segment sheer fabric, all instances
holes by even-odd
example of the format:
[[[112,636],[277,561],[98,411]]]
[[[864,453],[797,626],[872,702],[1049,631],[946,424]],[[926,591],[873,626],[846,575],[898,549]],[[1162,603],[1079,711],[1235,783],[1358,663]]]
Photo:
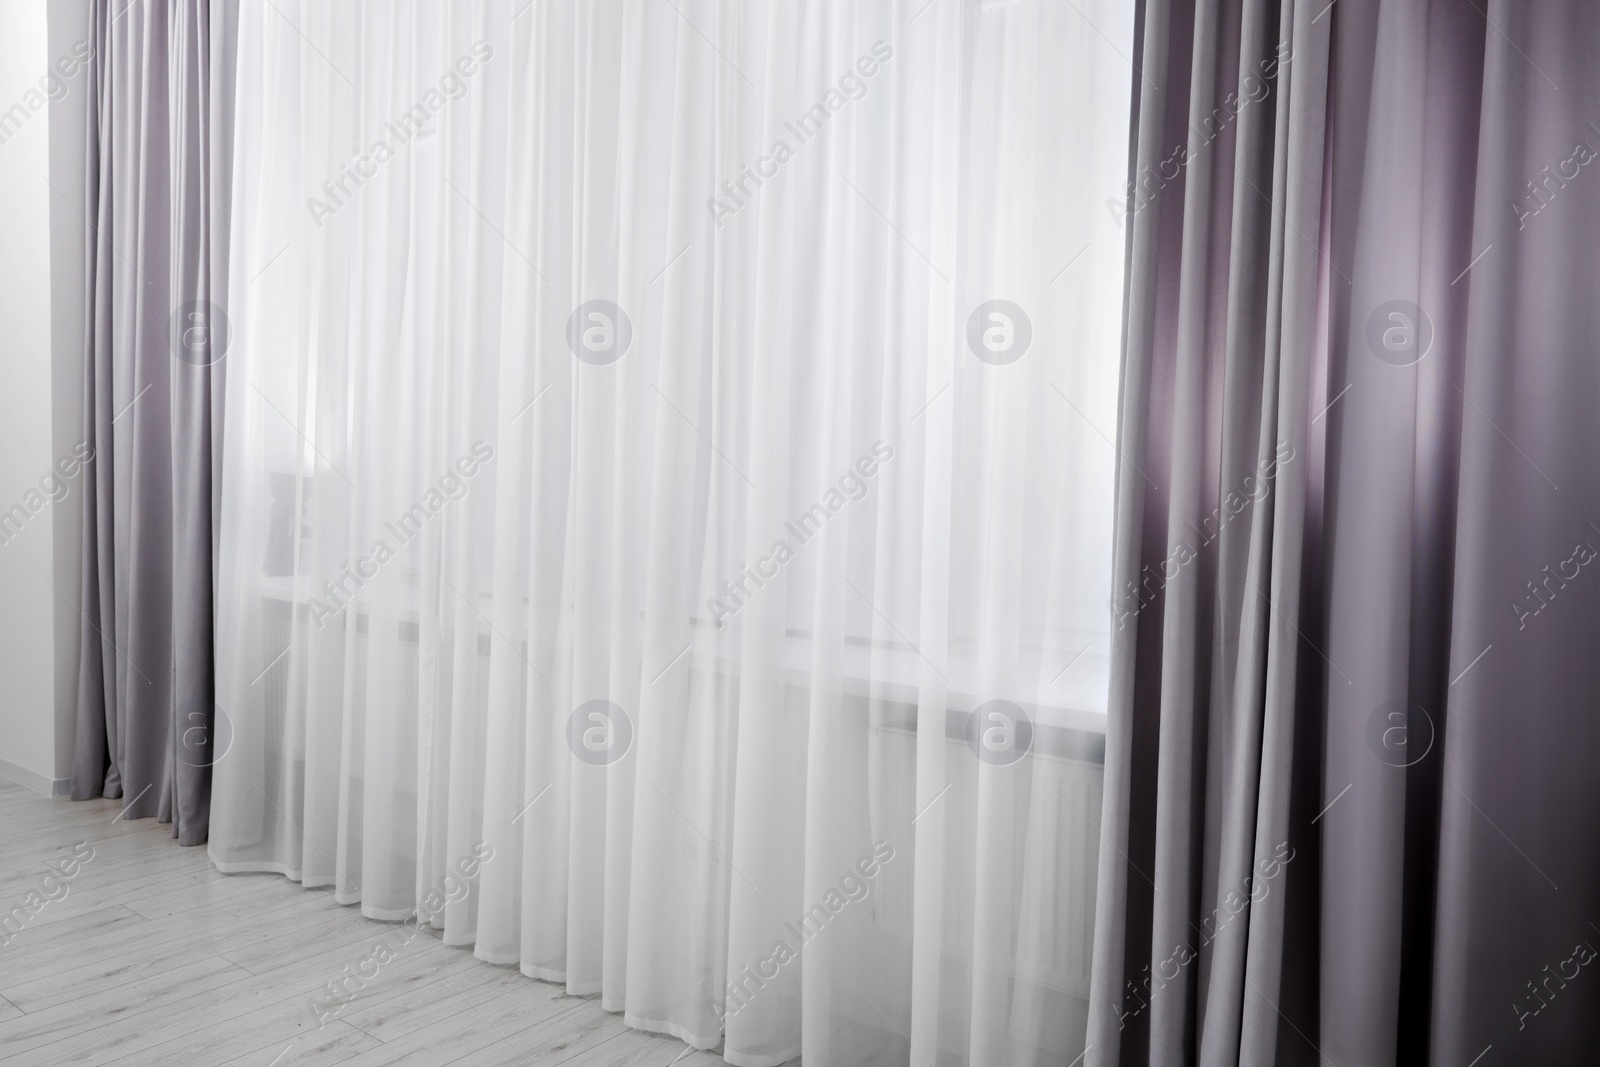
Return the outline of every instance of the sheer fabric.
[[[1122,195],[1126,168],[1131,4],[911,4],[244,3],[241,8],[218,685],[228,751],[216,767],[210,852],[224,871],[278,871],[384,919],[405,918],[480,843],[493,849],[473,892],[433,918],[446,941],[601,1001],[636,1027],[671,1033],[745,1064],[921,1063],[1064,1064],[1082,1051],[1092,933],[1106,675],[1113,450],[1124,236],[1105,200]]]

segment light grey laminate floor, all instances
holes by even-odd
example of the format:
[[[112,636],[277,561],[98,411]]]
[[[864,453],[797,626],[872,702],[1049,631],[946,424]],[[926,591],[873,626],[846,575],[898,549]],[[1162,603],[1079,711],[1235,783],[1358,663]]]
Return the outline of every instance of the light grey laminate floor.
[[[204,848],[179,848],[166,825],[120,819],[121,800],[49,800],[0,780],[0,1062],[9,1067],[118,1064],[130,1067],[303,1067],[314,1064],[503,1067],[716,1067],[722,1059],[669,1038],[629,1029],[594,998],[569,997],[560,988],[475,959],[468,948],[446,947],[436,935],[420,936],[402,948],[333,1020],[319,1027],[310,1002],[327,983],[358,963],[393,925],[364,919],[357,908],[337,905],[328,891],[309,891],[277,875],[221,875],[209,863]],[[73,856],[74,847],[92,857],[67,881],[51,873]]]

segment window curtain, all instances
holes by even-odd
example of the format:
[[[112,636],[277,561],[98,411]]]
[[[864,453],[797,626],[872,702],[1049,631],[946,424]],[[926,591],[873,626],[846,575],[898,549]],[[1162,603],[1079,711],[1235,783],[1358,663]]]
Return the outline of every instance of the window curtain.
[[[227,355],[226,286],[227,210],[231,177],[232,7],[203,0],[98,0],[92,5],[86,198],[93,215],[88,229],[85,403],[86,506],[83,544],[78,712],[72,780],[73,798],[124,797],[126,817],[169,821],[181,845],[206,842],[212,765],[217,753],[213,709],[213,555],[217,501],[213,471],[221,453],[222,362]]]
[[[1131,234],[1117,488],[1114,615],[1103,829],[1088,1064],[1574,1064],[1592,1060],[1600,987],[1582,976],[1599,937],[1590,908],[1600,884],[1589,845],[1600,831],[1600,726],[1592,712],[1600,612],[1587,585],[1600,536],[1600,487],[1590,438],[1600,390],[1593,291],[1600,188],[1593,175],[1600,10],[1582,3],[1246,0],[1196,3],[1151,0],[1142,6],[1136,147],[1126,202]]]
[[[1112,462],[1124,236],[1106,202],[1126,178],[1132,9],[1120,2],[1018,3],[339,4],[247,0],[241,6],[218,657],[219,725],[233,740],[217,763],[210,854],[223,871],[278,871],[385,920],[421,914],[450,943],[600,1001],[633,1026],[673,1034],[739,1064],[983,1063],[1066,1064],[1084,1050],[1103,749]],[[464,860],[475,873],[470,894],[440,893]]]

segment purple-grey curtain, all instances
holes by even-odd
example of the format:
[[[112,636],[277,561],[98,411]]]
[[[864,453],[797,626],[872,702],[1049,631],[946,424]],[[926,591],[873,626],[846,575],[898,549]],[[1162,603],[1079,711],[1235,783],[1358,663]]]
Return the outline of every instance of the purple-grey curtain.
[[[1600,759],[1600,454],[1592,444],[1600,396],[1600,149],[1600,6],[1583,0],[1144,0],[1139,16],[1115,565],[1113,671],[1088,1064],[1412,1065],[1588,1064],[1600,1045],[1599,921]]]
[[[205,0],[94,0],[86,200],[95,213],[89,233],[86,428],[98,462],[87,468],[78,718],[72,796],[124,797],[127,817],[170,821],[181,844],[206,841],[212,765],[227,746],[213,702],[213,580],[222,379],[228,341],[226,306],[227,226],[232,144],[233,4]]]

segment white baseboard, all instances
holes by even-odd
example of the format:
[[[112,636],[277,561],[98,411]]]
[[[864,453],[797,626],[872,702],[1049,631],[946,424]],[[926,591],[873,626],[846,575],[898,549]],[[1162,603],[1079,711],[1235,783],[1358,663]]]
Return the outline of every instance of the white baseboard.
[[[52,779],[0,758],[0,777],[21,785],[48,798],[54,798],[67,795],[70,790],[70,778]]]

